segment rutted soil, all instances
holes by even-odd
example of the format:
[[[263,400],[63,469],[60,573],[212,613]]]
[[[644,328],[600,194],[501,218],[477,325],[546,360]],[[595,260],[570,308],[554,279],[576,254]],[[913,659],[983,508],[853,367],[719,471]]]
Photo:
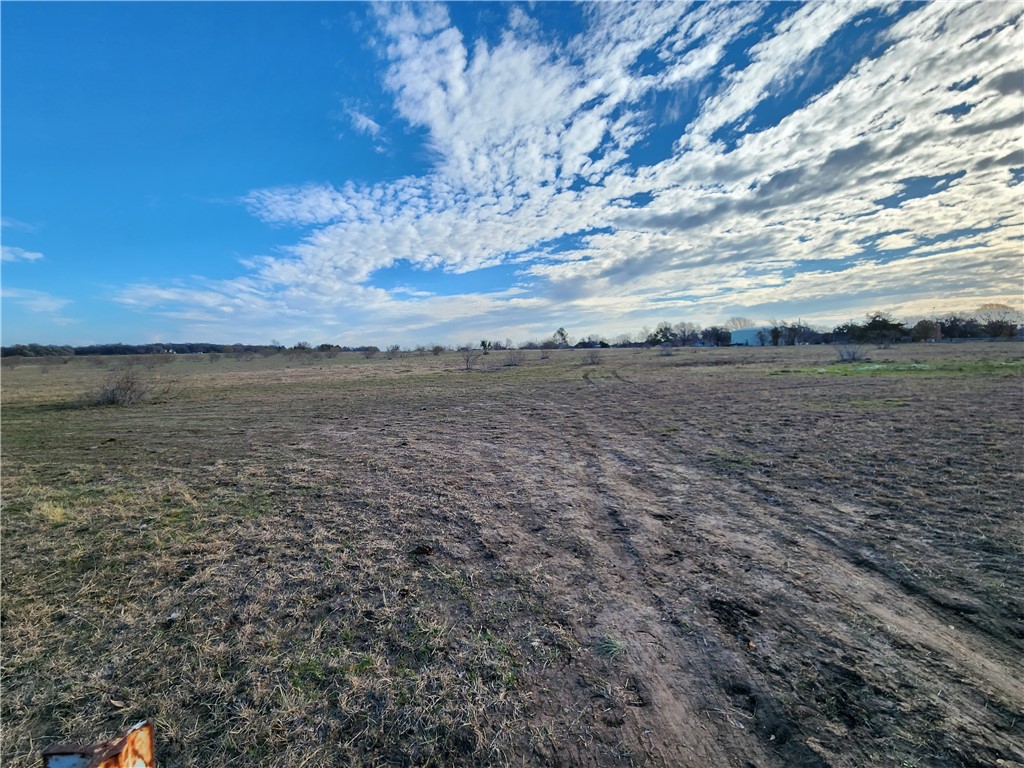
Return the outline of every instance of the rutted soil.
[[[464,372],[438,364],[420,381],[416,361],[391,379],[340,369],[216,374],[189,399],[126,412],[11,408],[5,415],[4,624],[6,763],[35,765],[37,748],[59,736],[107,735],[140,716],[155,716],[161,765],[469,765],[736,767],[1024,766],[1024,532],[1021,514],[1022,387],[1017,375],[839,376],[773,370],[737,352],[732,358],[611,356],[595,367],[533,360],[525,371]],[[55,510],[62,484],[97,508]]]
[[[398,441],[410,457],[400,485],[421,486],[424,478],[458,476],[478,502],[435,539],[441,556],[482,568],[481,590],[488,590],[487,573],[524,579],[582,651],[529,674],[537,698],[529,716],[547,738],[521,745],[538,765],[768,766],[1009,765],[1024,763],[1022,563],[1018,449],[1019,380],[965,380],[931,381],[789,377],[733,379],[726,393],[716,376],[645,380],[642,394],[615,369],[568,384],[436,407],[429,422],[390,414],[379,430]],[[371,420],[360,432],[374,436],[363,448],[373,453],[385,442]],[[885,410],[865,412],[848,403],[877,402]],[[335,428],[326,427],[320,439],[330,441]]]

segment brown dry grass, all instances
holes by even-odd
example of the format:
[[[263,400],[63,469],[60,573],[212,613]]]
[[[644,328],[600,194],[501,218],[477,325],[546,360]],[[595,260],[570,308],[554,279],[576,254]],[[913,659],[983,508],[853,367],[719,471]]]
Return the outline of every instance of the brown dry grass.
[[[297,358],[186,358],[142,368],[149,382],[176,393],[169,400],[124,408],[67,407],[110,376],[106,364],[22,365],[3,369],[2,752],[4,765],[35,765],[40,747],[68,737],[104,737],[145,716],[156,719],[160,765],[778,765],[982,765],[1021,760],[1022,647],[1020,487],[1021,349],[1012,343],[873,349],[871,364],[838,367],[829,348],[685,350],[671,356],[610,349],[594,367],[576,352],[532,353],[517,367],[487,355],[490,370],[467,373],[456,355],[385,360]]]

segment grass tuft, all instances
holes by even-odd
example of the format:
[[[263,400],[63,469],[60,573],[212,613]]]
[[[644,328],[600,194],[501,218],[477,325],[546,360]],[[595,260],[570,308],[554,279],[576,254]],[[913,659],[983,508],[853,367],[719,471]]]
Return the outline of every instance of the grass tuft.
[[[608,635],[604,635],[597,640],[595,644],[595,648],[599,654],[608,658],[614,661],[618,660],[626,654],[627,648],[625,641]]]
[[[67,510],[61,504],[48,500],[43,500],[36,505],[35,509],[38,515],[49,524],[57,526],[62,525],[68,522]]]

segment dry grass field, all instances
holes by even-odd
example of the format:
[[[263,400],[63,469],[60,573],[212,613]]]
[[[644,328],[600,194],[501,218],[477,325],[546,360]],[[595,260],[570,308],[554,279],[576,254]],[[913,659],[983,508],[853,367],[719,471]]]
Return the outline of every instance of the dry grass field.
[[[2,764],[36,766],[41,747],[70,737],[101,739],[147,716],[155,721],[160,766],[607,766],[736,767],[1017,766],[1024,764],[1024,533],[1022,529],[1023,345],[975,343],[869,350],[870,362],[839,365],[830,347],[656,351],[606,350],[594,365],[579,351],[529,352],[523,365],[504,368],[500,351],[483,358],[489,369],[466,372],[455,354],[395,359],[201,356],[139,361],[137,375],[154,390],[147,402],[125,407],[86,404],[123,360],[6,361],[2,371]]]

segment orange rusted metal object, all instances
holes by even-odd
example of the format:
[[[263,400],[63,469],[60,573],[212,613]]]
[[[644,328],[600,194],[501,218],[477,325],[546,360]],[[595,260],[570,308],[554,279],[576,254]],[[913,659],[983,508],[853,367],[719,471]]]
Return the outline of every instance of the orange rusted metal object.
[[[97,744],[87,746],[75,743],[62,743],[46,748],[42,753],[44,768],[156,768],[153,725],[148,720],[138,723],[122,736]]]

